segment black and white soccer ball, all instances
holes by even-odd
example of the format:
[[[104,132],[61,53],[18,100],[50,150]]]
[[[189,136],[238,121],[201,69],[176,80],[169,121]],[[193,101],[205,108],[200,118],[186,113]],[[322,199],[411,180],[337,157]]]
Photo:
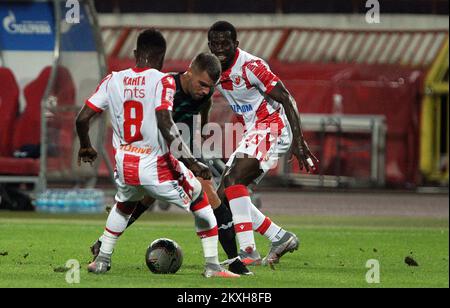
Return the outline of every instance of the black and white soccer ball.
[[[161,238],[152,242],[148,248],[146,254],[146,263],[151,272],[158,274],[173,274],[177,272],[180,268],[182,264],[183,260],[183,254],[181,249],[179,245],[174,241],[170,239],[165,238]]]

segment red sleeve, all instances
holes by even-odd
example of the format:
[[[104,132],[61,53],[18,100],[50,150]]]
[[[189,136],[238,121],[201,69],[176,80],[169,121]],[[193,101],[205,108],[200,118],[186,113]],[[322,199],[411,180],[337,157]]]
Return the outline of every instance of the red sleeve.
[[[86,100],[85,102],[85,106],[86,105],[91,109],[96,112],[99,113],[103,112],[103,110],[99,108],[92,103],[88,100]]]
[[[176,86],[175,81],[173,77],[169,75],[167,75],[161,79],[161,91],[160,102],[157,103],[155,107],[156,111],[163,110],[169,110],[171,111],[173,107],[174,96],[176,91]]]
[[[269,93],[278,82],[280,80],[269,68],[269,67],[260,60],[256,60],[251,62],[247,64],[245,68],[249,72],[247,75],[249,80],[251,84],[260,87],[265,93]]]

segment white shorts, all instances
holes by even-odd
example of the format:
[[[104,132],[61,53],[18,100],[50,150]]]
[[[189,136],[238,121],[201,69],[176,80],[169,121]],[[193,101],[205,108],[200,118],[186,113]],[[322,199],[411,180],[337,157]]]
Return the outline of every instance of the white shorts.
[[[159,168],[155,171],[159,176],[158,182],[153,185],[128,185],[121,181],[118,172],[115,173],[115,180],[117,187],[117,192],[115,198],[116,202],[141,201],[146,194],[157,200],[164,201],[177,206],[185,210],[189,211],[191,202],[197,199],[202,190],[200,183],[191,171],[181,162],[172,157],[172,167],[163,169]]]
[[[254,182],[258,184],[268,171],[276,167],[280,156],[288,152],[292,142],[292,132],[289,125],[286,123],[279,133],[275,134],[270,131],[270,129],[260,130],[254,129],[245,133],[241,141],[236,149],[229,159],[226,165],[227,167],[231,167],[235,158],[249,156],[258,159],[260,163],[260,168],[263,172]]]

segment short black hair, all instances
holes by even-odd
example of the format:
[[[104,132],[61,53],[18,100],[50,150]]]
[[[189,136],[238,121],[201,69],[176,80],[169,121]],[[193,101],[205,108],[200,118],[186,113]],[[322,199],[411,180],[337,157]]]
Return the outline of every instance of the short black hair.
[[[166,41],[162,34],[158,29],[151,28],[141,32],[138,37],[137,42],[137,53],[144,53],[151,57],[157,57],[165,54],[166,50]]]
[[[210,40],[211,31],[212,32],[225,32],[230,31],[232,40],[235,41],[237,40],[237,35],[236,28],[230,23],[226,21],[218,21],[211,26],[208,31],[208,40]]]
[[[216,56],[211,53],[207,52],[205,52],[198,54],[193,60],[191,66],[201,72],[206,71],[211,79],[216,83],[219,79],[221,74],[221,64],[219,60]]]

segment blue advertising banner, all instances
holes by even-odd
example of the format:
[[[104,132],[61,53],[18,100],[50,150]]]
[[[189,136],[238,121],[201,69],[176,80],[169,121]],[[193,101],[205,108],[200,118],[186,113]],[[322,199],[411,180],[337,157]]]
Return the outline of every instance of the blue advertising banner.
[[[33,50],[44,51],[52,51],[54,48],[54,28],[53,7],[51,3],[31,3],[21,2],[17,3],[7,2],[0,2],[0,19],[1,23],[0,40],[0,48],[3,50],[24,50],[29,51]]]
[[[53,51],[55,42],[55,24],[54,19],[53,4],[49,2],[4,2],[0,1],[0,49],[10,51]],[[96,51],[94,37],[86,13],[83,7],[79,5],[79,22],[69,24],[66,20],[66,14],[70,14],[71,7],[66,8],[64,0],[61,4],[62,17],[61,24],[62,37],[61,38],[61,47],[62,51]]]

